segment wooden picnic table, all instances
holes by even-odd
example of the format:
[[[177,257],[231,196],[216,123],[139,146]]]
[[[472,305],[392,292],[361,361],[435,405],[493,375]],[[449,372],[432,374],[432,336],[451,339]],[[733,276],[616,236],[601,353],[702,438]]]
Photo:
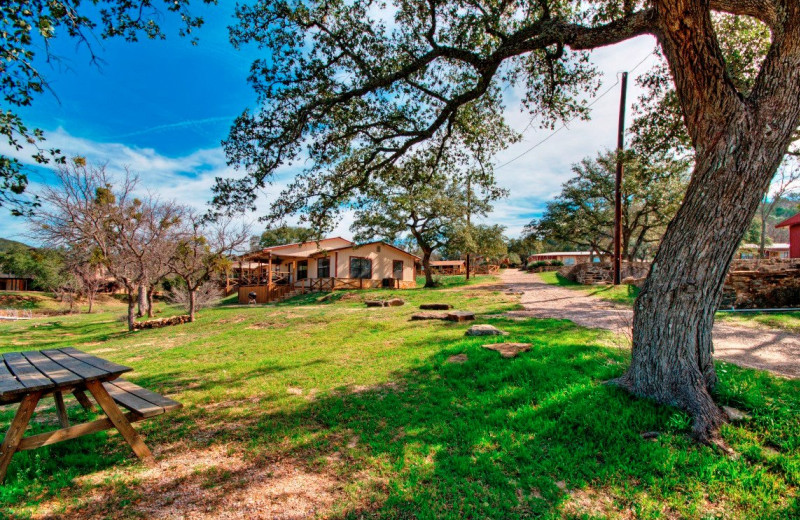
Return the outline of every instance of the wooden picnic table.
[[[180,403],[118,378],[132,369],[72,348],[62,348],[49,350],[7,353],[0,356],[0,405],[20,403],[0,448],[0,483],[4,480],[9,463],[16,452],[33,449],[115,427],[140,459],[150,463],[153,456],[131,423],[181,407]],[[40,399],[52,395],[61,429],[26,437],[23,437],[33,413]],[[85,409],[94,410],[94,406],[85,391],[90,393],[105,414],[106,418],[70,426],[64,402],[64,394],[72,393]],[[123,414],[120,405],[130,411]]]

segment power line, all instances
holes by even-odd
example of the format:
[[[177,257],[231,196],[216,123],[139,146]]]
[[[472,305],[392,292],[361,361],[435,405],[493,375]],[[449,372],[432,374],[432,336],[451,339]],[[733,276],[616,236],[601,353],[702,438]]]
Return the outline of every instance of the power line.
[[[498,170],[508,165],[526,155],[546,142],[553,137],[559,132],[567,127],[573,121],[579,117],[577,115],[564,123],[550,134],[510,160],[496,167],[495,170]],[[619,77],[616,82],[607,89],[600,95],[587,105],[587,108],[591,107],[608,94],[618,85],[621,83]],[[630,73],[634,71],[645,62],[648,58],[655,53],[651,52],[630,69]]]

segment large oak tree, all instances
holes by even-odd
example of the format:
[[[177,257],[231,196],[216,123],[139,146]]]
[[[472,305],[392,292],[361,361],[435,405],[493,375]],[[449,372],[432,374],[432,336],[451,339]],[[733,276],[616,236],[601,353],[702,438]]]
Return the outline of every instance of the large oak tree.
[[[525,87],[524,107],[546,124],[587,112],[580,94],[596,89],[596,75],[587,51],[645,35],[655,36],[665,59],[689,143],[694,151],[694,167],[683,204],[665,234],[635,308],[632,363],[617,383],[634,394],[682,408],[693,415],[696,438],[713,442],[724,416],[711,397],[717,378],[713,363],[712,326],[724,279],[736,249],[800,122],[800,3],[795,0],[539,0],[489,2],[481,0],[393,0],[385,9],[369,0],[266,0],[240,7],[232,38],[235,43],[255,42],[268,52],[252,66],[251,81],[259,97],[260,107],[239,116],[226,144],[230,159],[251,173],[241,179],[220,181],[215,199],[220,205],[253,207],[256,193],[281,165],[304,158],[304,169],[272,209],[275,214],[302,210],[321,222],[356,188],[372,181],[407,154],[446,132],[461,110],[479,103],[485,113],[501,113],[501,89],[509,83]],[[765,55],[747,90],[734,82],[712,18],[714,11],[759,20],[772,36]],[[337,168],[346,158],[350,168]]]
[[[587,157],[572,167],[575,176],[563,184],[561,191],[547,206],[543,216],[529,225],[539,239],[564,243],[609,256],[613,255],[615,183],[617,153],[605,152],[594,158]],[[623,259],[629,261],[643,258],[661,238],[667,226],[677,211],[684,193],[688,176],[686,161],[678,160],[648,161],[629,151],[623,154],[625,173],[621,187],[621,254]]]

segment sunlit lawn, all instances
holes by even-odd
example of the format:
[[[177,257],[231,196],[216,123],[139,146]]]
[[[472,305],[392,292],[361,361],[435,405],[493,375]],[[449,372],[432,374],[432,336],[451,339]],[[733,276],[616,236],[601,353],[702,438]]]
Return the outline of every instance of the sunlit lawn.
[[[544,272],[538,274],[546,283],[583,291],[592,296],[615,303],[632,306],[638,294],[639,290],[636,286],[624,284],[618,286],[608,285],[592,285],[588,286],[579,284],[568,279],[558,274],[558,272]]]
[[[627,352],[610,346],[609,333],[579,328],[563,320],[509,320],[498,315],[517,305],[495,285],[458,286],[453,279],[445,289],[346,293],[325,304],[310,294],[277,306],[225,306],[203,311],[197,324],[128,334],[118,319],[124,309],[92,315],[60,316],[0,325],[0,342],[5,352],[72,345],[135,368],[127,379],[182,401],[185,409],[137,424],[160,461],[156,472],[137,463],[118,435],[100,434],[16,455],[0,500],[7,515],[101,518],[199,517],[211,511],[224,517],[283,482],[287,464],[306,480],[294,500],[318,500],[317,516],[352,518],[790,518],[798,516],[797,491],[800,475],[800,383],[721,363],[720,401],[744,409],[754,417],[742,425],[725,425],[723,435],[737,455],[731,456],[691,442],[685,414],[635,399],[602,382],[621,374],[627,362]],[[479,319],[511,333],[499,339],[465,338],[466,324],[408,321],[420,303],[436,301],[479,312]],[[534,348],[515,359],[503,359],[480,345],[498,341],[531,342]],[[394,296],[408,300],[404,307],[366,309],[362,299]],[[70,400],[72,419],[84,419],[84,413]],[[468,355],[464,364],[447,362],[455,353]],[[641,432],[661,432],[656,440],[643,440]],[[39,416],[53,423],[55,416],[47,410]],[[13,411],[6,409],[1,420],[7,425]],[[240,461],[232,471],[228,459]]]
[[[717,313],[717,318],[733,324],[762,328],[777,328],[800,333],[800,310],[793,312],[759,313],[760,312],[721,312]]]

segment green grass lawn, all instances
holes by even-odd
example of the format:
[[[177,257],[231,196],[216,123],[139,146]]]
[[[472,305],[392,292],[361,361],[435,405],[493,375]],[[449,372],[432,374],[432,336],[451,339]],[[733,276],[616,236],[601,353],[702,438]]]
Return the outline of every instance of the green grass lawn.
[[[632,306],[638,294],[639,290],[636,286],[624,284],[619,286],[607,285],[594,285],[588,286],[579,284],[568,279],[562,276],[557,272],[544,272],[538,274],[546,283],[583,291],[590,295],[595,296],[601,299],[615,303]]]
[[[800,333],[800,310],[793,312],[768,313],[748,312],[721,312],[717,313],[717,319],[728,323],[761,328],[776,328],[790,331]]]
[[[793,518],[800,514],[797,499],[800,469],[800,383],[721,363],[719,400],[750,412],[751,421],[723,427],[723,436],[736,453],[734,457],[691,442],[686,414],[636,399],[602,382],[622,374],[629,354],[611,346],[610,333],[579,328],[566,321],[504,319],[500,313],[517,307],[514,299],[484,279],[475,284],[427,290],[347,292],[329,303],[319,303],[317,295],[305,295],[279,305],[246,307],[224,306],[202,311],[196,324],[127,333],[119,311],[0,324],[3,352],[71,345],[135,368],[127,379],[184,402],[184,409],[137,424],[159,460],[155,470],[139,464],[117,434],[98,434],[16,455],[0,497],[3,514],[16,517],[149,518],[170,514],[196,518],[208,513],[254,517],[251,502],[263,499],[261,514],[275,506],[275,516],[309,506],[303,515],[331,518]],[[411,314],[424,302],[444,302],[479,313],[478,323],[490,323],[511,333],[499,339],[465,338],[466,324],[408,321]],[[498,341],[531,342],[532,351],[505,360],[480,345]],[[366,309],[363,299],[404,297],[405,307]],[[32,429],[40,432],[56,423],[52,410],[45,409]],[[67,401],[72,419],[84,419],[85,414],[70,397]],[[641,432],[660,431],[656,440],[644,440]],[[0,421],[7,425],[13,410],[4,409]],[[458,353],[467,355],[463,364],[448,361]]]

